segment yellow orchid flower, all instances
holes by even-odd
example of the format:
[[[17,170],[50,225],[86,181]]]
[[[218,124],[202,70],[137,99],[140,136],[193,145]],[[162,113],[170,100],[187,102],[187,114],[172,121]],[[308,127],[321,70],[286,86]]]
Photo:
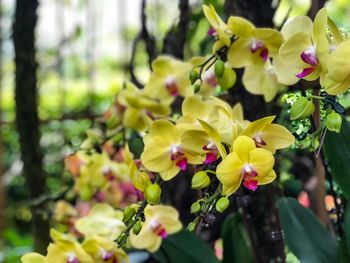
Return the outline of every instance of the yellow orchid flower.
[[[152,62],[152,70],[153,70],[148,82],[143,90],[144,94],[150,98],[162,101],[166,104],[170,104],[174,99],[178,95],[185,97],[190,96],[194,92],[189,79],[189,75],[192,68],[191,63],[181,61],[176,59],[169,56],[160,56]]]
[[[112,263],[124,262],[125,263],[129,262],[128,256],[127,255],[122,249],[118,248],[117,244],[112,240],[97,236],[94,237],[86,240],[85,240],[82,246],[83,246],[84,250],[93,258],[94,262],[95,263],[103,263],[107,262]]]
[[[299,73],[295,76],[299,78],[303,78],[307,80],[316,80],[326,69],[326,62],[329,51],[329,44],[327,39],[326,30],[328,18],[327,17],[326,9],[322,8],[316,15],[313,26],[310,19],[303,16],[296,17],[285,25],[282,31],[287,39],[282,45],[279,52],[280,57],[283,63],[294,68],[299,69]]]
[[[105,203],[101,204],[97,204],[93,206],[88,215],[77,220],[75,224],[76,229],[85,236],[89,237],[97,235],[113,240],[117,238],[120,233],[124,230],[125,226],[122,221],[123,215],[121,211],[117,211],[108,204]]]
[[[221,47],[225,46],[229,46],[231,43],[232,32],[229,29],[226,23],[225,24],[217,13],[215,9],[212,5],[208,6],[209,5],[204,5],[202,6],[204,14],[210,24],[212,28],[209,29],[208,34],[217,38],[217,40],[214,44],[213,46],[213,50],[214,52],[220,48]]]
[[[253,94],[259,95],[263,95],[266,102],[270,102],[282,88],[283,86],[279,83],[275,69],[269,60],[264,64],[258,65],[251,64],[246,66],[244,72],[242,80],[245,88],[249,92]]]
[[[138,249],[146,249],[151,252],[154,252],[158,250],[160,246],[163,239],[167,238],[167,236],[175,233],[181,230],[182,226],[181,222],[179,220],[179,215],[176,209],[172,207],[163,205],[157,205],[153,206],[147,205],[144,211],[145,221],[141,222],[142,228],[138,235],[131,232],[130,235],[130,242],[132,246]]]
[[[120,92],[118,96],[121,105],[125,106],[125,110],[123,114],[123,125],[128,128],[131,128],[137,130],[142,131],[148,128],[151,124],[154,118],[167,116],[170,114],[171,110],[169,105],[171,101],[167,101],[160,98],[152,98],[148,96],[144,90],[141,90],[131,83],[128,82],[125,89]]]
[[[249,137],[253,139],[257,146],[268,150],[274,153],[278,149],[286,148],[293,144],[295,140],[294,136],[284,127],[280,125],[272,123],[276,116],[269,116],[255,121],[250,123],[246,128],[241,134]]]
[[[46,262],[46,258],[42,255],[37,253],[27,253],[21,257],[21,262],[24,263],[44,263]]]
[[[253,139],[243,135],[241,135],[234,141],[232,149],[233,151],[217,166],[216,173],[218,179],[223,185],[222,193],[229,196],[234,193],[239,187],[243,180],[243,186],[253,191],[256,191],[258,185],[262,185],[270,183],[277,177],[273,169],[274,163],[274,159],[273,155],[270,151],[257,147]]]
[[[277,55],[283,40],[281,33],[276,30],[268,28],[257,28],[251,23],[245,19],[240,17],[231,16],[228,21],[228,27],[234,35],[238,38],[231,46],[228,51],[227,57],[232,67],[237,68],[243,67],[252,64],[259,65],[267,61],[269,57],[273,57]]]
[[[183,144],[181,137],[182,132],[172,123],[166,120],[157,120],[152,125],[148,134],[144,135],[144,142],[145,146],[141,158],[142,165],[150,171],[159,173],[163,180],[170,180],[181,170],[186,170],[188,163],[195,164],[200,164],[200,153],[197,152]]]
[[[50,233],[54,243],[51,243],[48,247],[48,251],[45,262],[70,263],[92,263],[94,262],[90,255],[86,253],[80,244],[73,238],[67,235],[61,233],[53,229],[51,229]]]
[[[342,93],[348,90],[350,86],[350,64],[349,60],[350,54],[350,40],[346,40],[339,45],[329,56],[328,65],[327,64],[328,70],[328,74],[326,75],[324,84],[326,92],[332,95],[337,95]]]

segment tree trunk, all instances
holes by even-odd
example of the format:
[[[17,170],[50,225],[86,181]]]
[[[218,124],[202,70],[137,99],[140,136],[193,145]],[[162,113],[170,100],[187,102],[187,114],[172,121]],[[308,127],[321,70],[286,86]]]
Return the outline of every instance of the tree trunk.
[[[16,112],[16,122],[20,140],[21,156],[23,163],[23,172],[26,182],[30,199],[34,199],[44,194],[45,190],[45,177],[42,166],[42,155],[39,143],[40,138],[38,112],[37,105],[37,87],[36,70],[37,66],[35,56],[35,28],[37,20],[36,12],[38,5],[38,0],[17,0],[13,28],[13,38],[15,50],[15,63],[16,67],[15,74],[15,90]],[[32,217],[32,232],[34,240],[34,250],[38,252],[45,252],[49,241],[49,225],[47,219],[43,218],[45,206],[42,204],[31,207]]]

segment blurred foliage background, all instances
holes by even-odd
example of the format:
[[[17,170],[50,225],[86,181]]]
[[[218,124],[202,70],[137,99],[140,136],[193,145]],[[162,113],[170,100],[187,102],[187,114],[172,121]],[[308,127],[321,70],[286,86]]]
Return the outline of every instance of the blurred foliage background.
[[[42,136],[40,142],[44,157],[44,168],[47,178],[48,196],[59,194],[65,187],[72,184],[70,176],[65,174],[63,159],[77,148],[85,136],[85,131],[92,126],[97,116],[101,115],[113,101],[124,80],[130,78],[129,64],[132,54],[134,40],[140,31],[141,23],[141,0],[126,1],[122,0],[41,0],[38,9],[38,23],[36,27],[36,40],[37,50],[40,128]],[[16,0],[1,0],[0,32],[1,58],[0,107],[0,142],[1,161],[0,168],[0,191],[3,195],[0,210],[0,262],[18,262],[19,256],[31,250],[32,238],[29,232],[32,215],[29,209],[28,194],[22,175],[22,165],[19,152],[19,141],[15,123],[14,78],[14,50],[12,42],[12,26]],[[185,59],[195,55],[202,55],[210,52],[207,37],[208,24],[202,13],[201,4],[213,4],[218,12],[224,16],[224,0],[191,0],[188,30],[185,47]],[[146,7],[147,29],[154,38],[157,54],[162,51],[165,38],[179,19],[178,1],[149,0]],[[288,15],[292,16],[308,13],[311,2],[304,0],[271,1],[278,7],[274,20],[277,28]],[[329,15],[339,26],[350,30],[350,6],[348,0],[331,0],[326,3]],[[134,72],[139,82],[144,83],[149,74],[148,57],[144,42],[139,42],[134,51]],[[281,182],[288,182],[286,190],[291,196],[301,190],[301,182],[282,171]],[[285,159],[285,170],[292,165]]]

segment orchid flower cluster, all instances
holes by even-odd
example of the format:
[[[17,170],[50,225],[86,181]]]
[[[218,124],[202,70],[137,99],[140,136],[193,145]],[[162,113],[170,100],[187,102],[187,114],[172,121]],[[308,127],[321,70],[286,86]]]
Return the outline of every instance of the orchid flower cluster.
[[[250,22],[240,17],[231,16],[225,24],[212,7],[203,5],[203,11],[211,26],[208,33],[215,38],[212,55],[207,57],[194,57],[187,62],[163,55],[153,61],[151,74],[145,88],[139,89],[128,81],[117,95],[115,101],[102,117],[103,129],[88,131],[88,137],[77,152],[67,158],[66,163],[74,181],[73,192],[78,200],[74,206],[64,201],[58,201],[53,217],[62,225],[66,225],[66,234],[51,230],[52,242],[49,246],[47,256],[31,253],[22,256],[23,263],[40,262],[61,262],[67,263],[90,262],[129,262],[124,248],[146,249],[151,252],[157,251],[163,239],[183,228],[177,210],[170,206],[161,204],[162,184],[171,184],[175,176],[192,176],[191,185],[200,198],[192,204],[191,209],[194,219],[186,228],[192,231],[205,221],[205,215],[222,212],[229,206],[230,198],[242,187],[254,192],[260,186],[272,183],[277,177],[274,168],[276,151],[291,146],[296,139],[284,126],[274,123],[275,116],[269,116],[253,121],[245,120],[241,103],[232,106],[219,97],[236,83],[235,69],[244,68],[242,82],[248,92],[263,96],[266,102],[271,101],[286,86],[294,85],[301,79],[308,81],[319,80],[320,88],[317,95],[300,96],[291,107],[291,120],[308,118],[314,111],[313,99],[333,101],[328,110],[325,122],[328,129],[339,132],[341,123],[340,111],[336,109],[336,95],[346,92],[350,84],[350,40],[346,40],[334,23],[327,15],[325,9],[321,9],[313,22],[307,16],[297,16],[286,22],[280,31],[268,28],[257,28]],[[131,145],[138,138],[141,150],[135,151]],[[181,112],[177,112],[175,105],[181,104]]]

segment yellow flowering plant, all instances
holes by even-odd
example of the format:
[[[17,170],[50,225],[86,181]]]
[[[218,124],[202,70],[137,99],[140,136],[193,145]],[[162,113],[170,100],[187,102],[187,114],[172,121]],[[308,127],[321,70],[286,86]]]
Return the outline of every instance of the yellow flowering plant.
[[[167,55],[160,55],[152,63],[152,71],[146,84],[140,89],[128,81],[118,94],[112,107],[108,109],[101,120],[103,129],[87,131],[88,137],[76,153],[69,156],[66,161],[67,168],[73,176],[74,186],[71,193],[76,199],[76,204],[57,203],[54,215],[60,226],[66,225],[66,235],[52,229],[51,235],[54,242],[49,245],[47,256],[34,253],[24,255],[21,262],[54,262],[50,259],[56,256],[58,262],[76,263],[83,262],[128,262],[127,249],[131,248],[156,253],[169,238],[183,232],[183,225],[187,224],[187,230],[200,232],[203,227],[208,227],[215,223],[216,216],[235,204],[239,214],[247,204],[242,205],[242,196],[251,196],[260,191],[268,191],[269,187],[278,187],[282,180],[279,167],[280,156],[278,150],[301,146],[300,134],[312,141],[305,147],[314,150],[322,146],[326,130],[340,133],[344,110],[336,95],[346,92],[350,85],[350,43],[327,15],[326,9],[321,9],[313,21],[305,16],[298,16],[286,21],[281,30],[255,27],[252,23],[242,17],[230,16],[225,23],[212,7],[204,5],[203,12],[211,27],[210,35],[215,38],[212,54],[183,61]],[[292,106],[278,116],[256,112],[256,118],[245,119],[245,114],[252,105],[243,105],[236,97],[240,83],[251,94],[270,105],[279,98],[279,103]],[[191,200],[189,212],[193,217],[182,221],[178,210],[170,204],[169,196],[178,179],[183,177],[196,193],[195,200]],[[298,92],[286,93],[287,86],[295,85],[299,80],[316,82],[318,87]],[[299,126],[310,128],[311,115],[319,120],[313,132],[300,130]],[[284,124],[285,112],[291,115],[291,125]]]

